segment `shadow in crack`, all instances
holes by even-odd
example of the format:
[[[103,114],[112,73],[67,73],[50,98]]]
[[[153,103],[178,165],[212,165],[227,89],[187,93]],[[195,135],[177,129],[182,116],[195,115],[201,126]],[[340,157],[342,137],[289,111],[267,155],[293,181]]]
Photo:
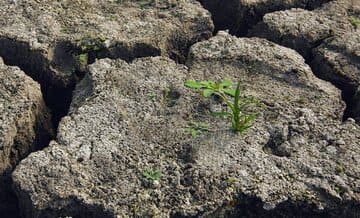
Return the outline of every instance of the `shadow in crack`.
[[[54,49],[57,56],[54,63],[50,63],[43,55],[40,51],[35,50],[31,50],[30,46],[27,43],[21,42],[6,38],[0,38],[0,55],[3,59],[6,65],[17,66],[29,76],[40,84],[45,103],[51,112],[53,128],[56,129],[61,118],[67,114],[69,106],[71,102],[72,92],[75,86],[75,78],[71,74],[61,77],[59,73],[62,67],[67,65],[67,63],[60,65],[56,60],[68,60],[62,58],[67,56],[65,55],[59,55],[60,52],[58,48]]]
[[[360,205],[353,202],[342,202],[341,204],[337,204],[335,208],[330,208],[318,209],[315,204],[309,204],[309,202],[288,200],[278,205],[274,208],[264,209],[266,207],[259,198],[254,197],[241,194],[238,198],[233,201],[226,203],[216,211],[211,213],[201,212],[196,215],[189,216],[179,212],[175,212],[169,217],[174,218],[192,218],[198,217],[211,218],[215,217],[238,218],[309,218],[307,217],[316,218],[327,218],[350,217],[357,217],[360,213]]]
[[[312,10],[318,8],[323,4],[332,0],[300,0],[290,1],[290,4],[283,1],[274,1],[270,0],[264,1],[252,1],[226,0],[228,1],[220,0],[198,0],[203,6],[206,9],[212,14],[212,18],[214,22],[215,26],[215,33],[220,30],[224,30],[228,29],[231,34],[238,36],[246,36],[248,31],[256,24],[261,21],[264,15],[268,13],[282,10],[286,10],[292,8],[303,8],[308,10]]]

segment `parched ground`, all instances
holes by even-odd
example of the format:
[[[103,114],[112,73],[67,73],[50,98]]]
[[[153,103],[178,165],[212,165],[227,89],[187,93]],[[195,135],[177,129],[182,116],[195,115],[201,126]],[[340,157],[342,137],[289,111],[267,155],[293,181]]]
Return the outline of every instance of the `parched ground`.
[[[4,60],[0,67],[3,77],[0,88],[6,103],[1,114],[5,123],[0,125],[0,145],[6,149],[0,149],[0,169],[4,169],[0,190],[7,190],[0,198],[0,212],[10,217],[281,217],[357,217],[360,213],[360,118],[359,53],[360,5],[352,0],[236,1],[153,0],[89,1],[42,1],[0,1],[0,56]],[[213,80],[218,82],[230,78],[233,89],[239,80],[242,97],[254,97],[262,106],[249,108],[258,115],[252,126],[242,134],[233,133],[229,119],[213,116],[214,112],[227,110],[226,104],[217,97],[204,98],[199,91],[185,87],[184,82],[188,80]],[[53,128],[58,130],[53,137]]]

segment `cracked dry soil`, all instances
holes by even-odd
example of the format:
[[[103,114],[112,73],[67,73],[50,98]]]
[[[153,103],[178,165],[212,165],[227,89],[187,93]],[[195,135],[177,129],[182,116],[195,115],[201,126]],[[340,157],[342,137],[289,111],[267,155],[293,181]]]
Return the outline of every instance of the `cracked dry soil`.
[[[360,213],[360,36],[360,3],[355,0],[232,0],[224,1],[190,0],[54,1],[0,1],[0,217],[256,217],[358,217]],[[265,105],[251,128],[242,135],[233,134],[225,120],[211,116],[212,112],[224,107],[216,98],[205,99],[183,85],[187,79],[219,81],[226,78],[241,82],[242,95],[255,97]],[[186,130],[190,123],[207,123],[212,129],[193,138]],[[159,180],[153,181],[142,176],[145,169],[158,169],[162,172]]]

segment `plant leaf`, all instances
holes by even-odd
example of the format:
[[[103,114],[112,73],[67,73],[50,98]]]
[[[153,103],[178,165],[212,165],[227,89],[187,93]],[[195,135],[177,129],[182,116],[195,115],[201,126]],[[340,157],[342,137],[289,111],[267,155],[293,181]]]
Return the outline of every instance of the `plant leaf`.
[[[214,95],[215,91],[211,89],[205,89],[203,92],[203,96],[206,97],[210,97],[213,93]]]
[[[84,54],[80,54],[79,57],[79,62],[84,65],[87,65],[88,61],[88,54],[86,53],[82,53]]]
[[[223,89],[223,91],[224,93],[233,97],[235,96],[236,90],[232,89]]]
[[[161,179],[160,178],[162,175],[161,171],[158,169],[156,169],[153,174],[154,181],[155,180]]]
[[[196,137],[198,135],[198,131],[194,129],[191,129],[191,133],[192,137]]]
[[[219,85],[219,88],[222,89],[226,88],[232,85],[232,81],[228,79],[223,80]]]
[[[204,88],[207,86],[205,85],[201,82],[197,82],[193,80],[187,80],[184,84],[186,87],[191,88],[197,89]]]
[[[216,83],[215,82],[211,80],[208,80],[206,81],[199,82],[203,85],[204,85],[204,88],[213,89],[215,89],[216,85]]]
[[[212,112],[212,115],[216,117],[227,117],[232,116],[232,114],[228,112]]]

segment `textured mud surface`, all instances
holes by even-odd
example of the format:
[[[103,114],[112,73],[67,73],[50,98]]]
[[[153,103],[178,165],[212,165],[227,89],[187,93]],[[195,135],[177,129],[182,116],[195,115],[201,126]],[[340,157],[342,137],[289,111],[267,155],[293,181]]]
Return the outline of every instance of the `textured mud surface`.
[[[309,11],[301,9],[295,9],[271,13],[265,15],[263,21],[258,24],[250,33],[250,35],[263,37],[296,50],[305,57],[316,75],[320,78],[331,82],[343,91],[343,98],[348,106],[343,118],[352,117],[359,121],[360,112],[359,110],[357,98],[355,94],[359,86],[360,66],[360,28],[360,2],[351,0],[337,0],[323,5],[320,9]]]
[[[39,84],[36,83],[17,67],[9,67],[3,64],[1,57],[0,60],[0,112],[0,176],[0,211],[3,216],[10,216],[16,208],[16,197],[14,200],[11,191],[10,174],[16,164],[30,152],[47,146],[52,135],[52,129],[50,119],[50,115],[43,100]]]
[[[292,0],[288,1],[266,0],[206,1],[185,0],[55,1],[0,1],[0,60],[0,102],[0,213],[5,217],[256,217],[358,217],[360,213],[360,76],[360,4],[355,0]],[[212,115],[227,108],[217,97],[203,98],[198,91],[186,88],[184,82],[190,79],[241,82],[241,95],[254,97],[262,103],[262,107],[253,108],[259,115],[251,128],[241,135],[233,133],[229,121]],[[193,136],[189,131],[196,124],[206,124],[207,129]],[[212,32],[228,28],[230,34],[222,31],[212,38]],[[159,175],[152,177],[148,175],[157,171]]]
[[[216,30],[223,30],[227,29],[233,34],[240,36],[246,35],[249,29],[260,21],[265,14],[271,12],[283,10],[291,8],[300,8],[313,9],[318,7],[322,4],[331,1],[329,0],[261,0],[230,0],[226,1],[220,0],[199,0],[205,8],[211,12],[213,16],[214,23],[216,27]]]
[[[329,83],[317,79],[298,53],[262,39],[240,39],[223,33],[207,41],[196,44],[192,47],[186,67],[175,63],[167,58],[140,58],[129,64],[120,60],[101,60],[90,66],[89,72],[75,90],[74,100],[68,116],[64,117],[60,124],[57,139],[41,152],[33,153],[19,165],[13,175],[14,184],[26,217],[83,216],[80,212],[86,211],[86,217],[95,217],[100,214],[105,217],[138,216],[169,217],[216,216],[233,214],[237,216],[244,215],[242,211],[238,211],[232,206],[242,194],[258,199],[271,215],[282,215],[281,211],[270,211],[281,203],[289,204],[295,213],[312,215],[347,216],[355,215],[358,211],[346,210],[354,203],[358,209],[358,196],[356,192],[359,182],[359,128],[352,120],[341,124],[341,117],[344,106],[339,91]],[[199,80],[229,78],[239,79],[243,85],[243,94],[256,97],[266,105],[253,128],[242,136],[231,133],[227,122],[211,116],[209,112],[218,110],[221,105],[214,100],[202,100],[197,93],[184,87],[183,83],[188,78]],[[193,139],[185,130],[190,121],[207,122],[212,131]],[[148,168],[161,170],[162,176],[159,181],[153,182],[145,179],[141,174]],[[303,205],[310,209],[303,212]]]
[[[114,58],[121,58],[129,61],[137,57],[162,55],[170,57],[183,63],[190,45],[200,40],[210,37],[213,27],[209,12],[202,8],[199,3],[194,0],[176,1],[88,1],[64,1],[60,2],[52,0],[42,1],[27,0],[21,1],[0,1],[0,53],[6,64],[19,66],[33,78],[41,83],[45,99],[52,110],[59,112],[59,116],[53,116],[54,123],[58,122],[62,116],[66,115],[68,107],[71,101],[71,91],[79,77],[83,76],[87,64],[92,62],[97,58],[109,57]]]

